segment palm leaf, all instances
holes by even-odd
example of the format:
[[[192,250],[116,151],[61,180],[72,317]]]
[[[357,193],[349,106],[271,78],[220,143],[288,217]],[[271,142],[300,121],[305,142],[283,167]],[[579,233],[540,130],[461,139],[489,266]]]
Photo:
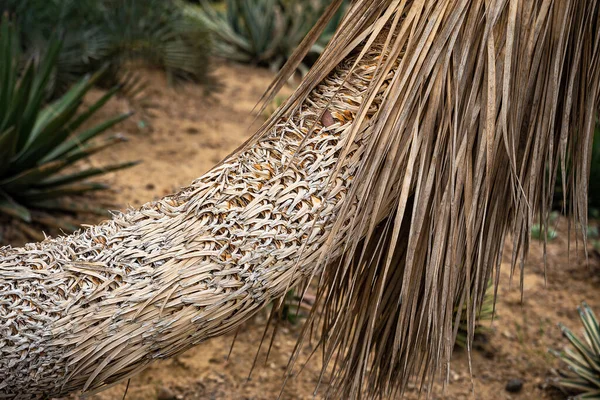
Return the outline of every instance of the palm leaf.
[[[512,231],[513,244],[512,269],[523,264],[530,240],[529,233],[536,214],[549,215],[553,187],[544,174],[571,159],[573,214],[581,227],[587,225],[587,183],[596,99],[600,69],[586,67],[599,58],[596,26],[600,14],[598,2],[478,1],[433,1],[411,2],[366,0],[353,2],[334,37],[298,89],[265,125],[261,134],[287,118],[344,59],[353,53],[352,72],[374,51],[382,57],[372,64],[369,90],[358,102],[353,127],[339,158],[343,160],[354,150],[354,141],[364,124],[372,125],[371,139],[364,149],[364,159],[347,196],[358,201],[344,205],[339,215],[354,215],[337,221],[318,263],[325,270],[319,300],[324,308],[324,368],[333,367],[332,395],[352,399],[365,392],[389,397],[415,376],[422,382],[432,379],[438,366],[449,363],[453,340],[453,305],[469,304],[469,341],[486,285],[498,263],[505,236]],[[284,67],[264,100],[268,103],[301,61],[297,58]],[[345,256],[338,260],[327,256],[343,246]],[[571,79],[587,82],[585,91]],[[349,241],[340,244],[339,236],[342,230]],[[260,132],[247,143],[247,147],[259,140]],[[330,179],[332,183],[340,175],[339,167]],[[308,43],[314,43],[319,35],[313,32]],[[375,116],[369,113],[379,103]]]
[[[449,363],[459,321],[453,309],[466,307],[469,344],[490,278],[497,286],[504,242],[508,235],[513,240],[512,271],[524,267],[532,223],[539,214],[547,225],[553,188],[551,171],[561,170],[572,185],[574,219],[583,232],[587,222],[587,196],[591,142],[600,89],[600,3],[595,1],[483,0],[355,0],[325,50],[298,88],[247,143],[186,189],[73,235],[25,248],[0,250],[0,271],[11,271],[21,259],[43,259],[49,270],[74,274],[41,287],[40,310],[21,309],[29,327],[40,326],[35,313],[57,308],[46,293],[68,297],[67,307],[48,323],[56,334],[49,342],[48,365],[70,368],[71,374],[39,380],[8,367],[14,361],[37,374],[40,354],[19,354],[15,348],[1,349],[5,374],[26,381],[28,395],[62,395],[70,391],[99,389],[136,373],[153,359],[177,355],[194,344],[236,328],[264,305],[283,296],[293,287],[319,273],[319,286],[314,306],[290,363],[290,372],[314,326],[320,326],[323,374],[331,374],[326,396],[338,398],[398,397],[413,380],[419,385],[427,384]],[[295,71],[342,2],[335,0],[274,81],[267,101]],[[19,287],[23,275],[36,273],[37,261],[31,261],[20,275],[6,275],[7,287]],[[587,363],[591,350],[577,344],[576,363]],[[8,378],[9,393],[21,393],[22,386]],[[19,336],[30,346],[30,336]],[[49,193],[38,193],[39,202]]]

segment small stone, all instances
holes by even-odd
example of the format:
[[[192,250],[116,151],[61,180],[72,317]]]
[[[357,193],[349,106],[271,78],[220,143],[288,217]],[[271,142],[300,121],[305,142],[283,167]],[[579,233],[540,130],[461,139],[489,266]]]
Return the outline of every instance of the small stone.
[[[173,391],[167,387],[162,387],[159,391],[157,396],[157,400],[177,400],[177,397]]]
[[[505,387],[505,391],[512,393],[517,393],[521,391],[523,387],[523,381],[520,379],[510,379],[507,383]]]
[[[148,190],[153,190],[155,189],[155,185],[153,183],[149,183],[144,187]]]
[[[508,339],[514,339],[514,336],[510,331],[506,330],[502,332],[502,335]]]
[[[191,126],[187,128],[186,131],[188,134],[193,135],[200,133],[200,130],[198,128]]]
[[[544,379],[540,378],[536,378],[533,383],[535,387],[544,390],[547,388],[547,384]]]
[[[451,369],[449,374],[450,376],[450,381],[454,382],[460,379],[460,375],[459,374],[452,370]]]

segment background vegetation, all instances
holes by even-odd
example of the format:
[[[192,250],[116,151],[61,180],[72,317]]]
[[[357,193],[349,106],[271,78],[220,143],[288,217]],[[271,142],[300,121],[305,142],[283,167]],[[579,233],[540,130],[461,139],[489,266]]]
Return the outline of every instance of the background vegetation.
[[[275,71],[282,66],[323,13],[329,2],[325,0],[302,1],[258,0],[250,2],[243,0],[225,0],[225,7],[221,4],[214,5],[205,0],[200,0],[200,6],[187,6],[187,14],[209,29],[214,39],[215,54],[234,61],[269,67]],[[316,43],[300,68],[303,73],[316,59],[331,37],[342,17],[346,7],[342,7],[328,26],[319,41]]]
[[[82,78],[67,90],[65,94],[46,104],[46,100],[62,47],[60,40],[50,39],[45,53],[37,57],[23,57],[18,36],[13,26],[5,18],[0,28],[0,138],[0,213],[28,222],[35,220],[70,230],[74,227],[46,214],[34,214],[32,210],[45,210],[77,212],[97,210],[93,207],[66,198],[108,188],[103,184],[86,181],[92,177],[131,166],[132,162],[125,162],[100,168],[72,169],[73,164],[124,139],[120,136],[114,136],[99,143],[92,142],[93,139],[129,116],[125,114],[118,115],[110,119],[83,129],[84,124],[118,91],[119,87],[113,88],[86,110],[80,110],[83,98],[89,90],[102,76],[103,71]],[[21,69],[21,60],[26,60],[24,65]]]
[[[84,75],[105,66],[107,71],[103,78],[108,85],[114,84],[130,63],[140,62],[163,69],[173,78],[186,78],[205,82],[209,69],[210,41],[206,28],[200,23],[186,17],[179,3],[171,0],[5,0],[2,4],[2,11],[14,17],[19,28],[21,44],[26,58],[41,58],[48,48],[50,38],[59,35],[63,43],[49,88],[53,94],[63,93],[72,84]]]

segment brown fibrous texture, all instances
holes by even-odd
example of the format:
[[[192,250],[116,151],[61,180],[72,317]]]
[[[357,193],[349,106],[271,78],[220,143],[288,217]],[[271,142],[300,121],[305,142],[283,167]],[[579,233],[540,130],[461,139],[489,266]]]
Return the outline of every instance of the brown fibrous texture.
[[[172,356],[207,338],[232,330],[266,304],[303,280],[318,277],[316,301],[289,367],[291,373],[313,325],[321,328],[317,347],[322,350],[323,376],[330,383],[324,395],[333,398],[389,397],[401,394],[411,380],[423,385],[440,372],[447,372],[460,316],[452,311],[466,309],[470,328],[468,349],[477,313],[490,278],[497,283],[504,239],[513,240],[512,271],[523,266],[535,217],[546,227],[557,174],[561,174],[578,233],[585,232],[591,142],[600,92],[600,6],[597,1],[555,0],[354,0],[326,50],[291,97],[243,147],[180,193],[128,212],[77,234],[0,252],[0,390],[7,397],[31,398],[102,388],[130,376],[154,360]],[[336,0],[281,72],[266,97],[267,101],[285,82],[342,0]]]
[[[208,338],[230,331],[313,271],[327,235],[343,204],[362,155],[363,141],[368,140],[369,126],[365,124],[342,165],[342,170],[335,180],[330,180],[345,138],[368,82],[365,77],[374,71],[374,52],[348,79],[349,62],[345,62],[321,84],[291,118],[276,125],[253,146],[239,151],[177,194],[115,216],[110,220],[75,234],[17,248],[0,249],[0,369],[2,376],[0,391],[4,396],[22,398],[63,395],[78,390],[95,390],[134,374],[150,362],[175,355]],[[323,128],[316,111],[328,106],[334,123]],[[333,91],[344,78],[347,85],[335,100]]]

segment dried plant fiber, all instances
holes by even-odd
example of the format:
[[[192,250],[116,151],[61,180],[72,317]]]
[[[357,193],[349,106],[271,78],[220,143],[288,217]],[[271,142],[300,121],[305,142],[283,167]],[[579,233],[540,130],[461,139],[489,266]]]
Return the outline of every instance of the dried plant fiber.
[[[455,334],[453,309],[466,303],[472,327],[489,278],[497,278],[503,243],[509,232],[514,243],[513,269],[523,264],[529,240],[529,229],[536,215],[547,221],[556,173],[561,173],[572,196],[571,213],[579,229],[587,224],[587,188],[593,127],[599,99],[600,6],[597,1],[554,0],[354,0],[332,41],[294,94],[244,146],[182,191],[75,234],[17,248],[0,248],[0,398],[40,398],[101,389],[138,372],[154,360],[173,356],[208,338],[234,329],[267,303],[284,295],[287,289],[312,276],[319,275],[317,302],[305,326],[320,325],[324,365],[333,370],[326,398],[392,397],[402,393],[410,379],[426,383],[449,364]],[[336,0],[276,80],[265,100],[269,100],[287,78],[340,2]],[[293,368],[302,340],[289,365]]]

